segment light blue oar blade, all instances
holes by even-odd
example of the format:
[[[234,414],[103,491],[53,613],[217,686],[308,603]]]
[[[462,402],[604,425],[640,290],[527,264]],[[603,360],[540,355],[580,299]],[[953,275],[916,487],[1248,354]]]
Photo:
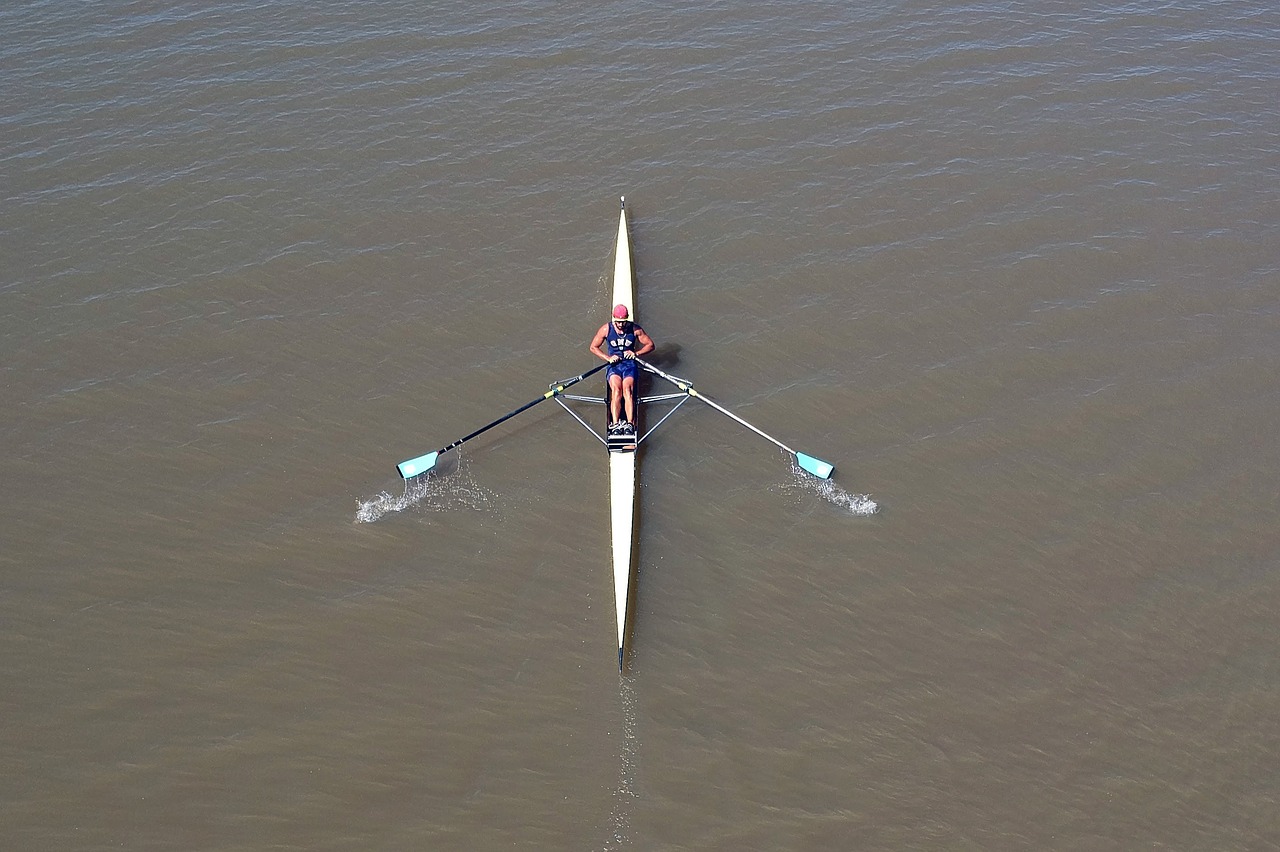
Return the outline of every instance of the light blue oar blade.
[[[797,452],[796,457],[799,466],[806,471],[822,479],[828,479],[834,471],[834,465],[806,454]]]
[[[439,453],[436,451],[398,464],[397,468],[403,479],[408,479],[428,472],[435,467]]]

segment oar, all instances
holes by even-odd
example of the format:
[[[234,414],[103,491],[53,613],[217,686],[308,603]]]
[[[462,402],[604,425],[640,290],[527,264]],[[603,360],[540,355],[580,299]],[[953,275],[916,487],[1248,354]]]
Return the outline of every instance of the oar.
[[[435,468],[440,456],[525,411],[544,400],[553,398],[569,387],[583,380],[608,366],[607,362],[598,366],[573,378],[556,382],[546,393],[505,415],[436,451],[397,464],[397,469],[402,478],[407,479],[428,473]]]
[[[799,466],[804,470],[822,479],[829,479],[835,470],[834,465],[807,454],[798,452],[697,391],[689,381],[668,374],[643,360],[634,359],[648,370],[672,383],[682,391],[693,397],[697,398],[794,456]]]

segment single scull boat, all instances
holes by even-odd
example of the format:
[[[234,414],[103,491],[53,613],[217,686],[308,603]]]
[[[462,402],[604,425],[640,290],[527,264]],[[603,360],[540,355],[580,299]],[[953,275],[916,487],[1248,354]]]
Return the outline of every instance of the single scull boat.
[[[598,431],[579,415],[565,400],[603,405],[608,419],[608,385],[603,397],[576,396],[566,393],[567,389],[605,368],[608,364],[601,364],[575,377],[552,382],[545,393],[509,413],[438,450],[400,463],[396,470],[404,480],[448,470],[447,461],[459,446],[545,400],[553,399],[602,443],[608,452],[610,481],[611,546],[619,671],[624,671],[630,624],[636,593],[636,573],[638,453],[641,444],[689,399],[698,399],[791,454],[799,468],[821,479],[829,479],[835,470],[832,464],[796,451],[697,391],[689,380],[674,376],[645,361],[637,359],[642,369],[673,384],[678,392],[643,397],[636,388],[635,434],[611,435],[606,430]],[[610,305],[625,305],[634,321],[636,315],[635,285],[630,246],[626,205],[623,197],[619,215]],[[642,431],[642,411],[645,405],[660,402],[676,403],[653,426]]]
[[[609,435],[607,439],[610,478],[611,547],[617,627],[619,669],[623,669],[627,627],[634,598],[634,562],[636,538],[636,503],[638,458],[637,451],[643,399],[636,388],[637,399],[635,409],[635,435]],[[637,322],[633,270],[631,260],[625,197],[621,201],[615,256],[611,305],[625,305],[633,322]],[[609,389],[606,382],[606,424],[609,414]]]

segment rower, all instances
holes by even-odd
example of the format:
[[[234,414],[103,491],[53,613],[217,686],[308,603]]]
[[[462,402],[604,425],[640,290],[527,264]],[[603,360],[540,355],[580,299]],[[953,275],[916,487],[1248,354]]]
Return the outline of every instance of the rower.
[[[619,304],[614,307],[611,320],[599,329],[592,341],[589,351],[610,364],[605,373],[610,390],[610,416],[609,433],[614,434],[634,434],[635,412],[635,385],[638,368],[635,357],[651,352],[656,345],[642,328],[633,322],[627,305]]]

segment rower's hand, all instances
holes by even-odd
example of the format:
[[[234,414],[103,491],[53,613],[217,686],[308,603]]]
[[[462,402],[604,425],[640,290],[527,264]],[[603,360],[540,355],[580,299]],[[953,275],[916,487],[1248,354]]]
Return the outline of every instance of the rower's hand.
[[[630,360],[636,358],[635,353],[629,350],[624,353],[623,358]]]
[[[612,364],[616,364],[621,360],[619,356],[613,355],[608,359],[608,363]]]

